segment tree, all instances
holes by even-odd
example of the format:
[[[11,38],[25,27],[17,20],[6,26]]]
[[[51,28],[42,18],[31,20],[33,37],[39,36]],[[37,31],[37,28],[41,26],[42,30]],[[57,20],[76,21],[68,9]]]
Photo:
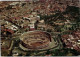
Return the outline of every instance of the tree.
[[[20,54],[17,56],[22,56],[22,54]]]
[[[53,55],[51,56],[68,56],[66,55],[76,56],[80,54],[80,52],[77,51],[73,49],[64,48],[62,49],[56,49],[52,51],[48,51],[48,55],[49,53]]]

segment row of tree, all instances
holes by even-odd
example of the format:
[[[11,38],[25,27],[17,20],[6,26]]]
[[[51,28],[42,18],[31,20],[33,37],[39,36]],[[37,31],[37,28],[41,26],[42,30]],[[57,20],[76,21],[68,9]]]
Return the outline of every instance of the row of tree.
[[[73,49],[71,49],[65,48],[67,49],[64,48],[62,49],[57,49],[50,51],[49,50],[45,53],[48,55],[51,54],[51,56],[76,56],[80,55],[80,52],[77,51]]]

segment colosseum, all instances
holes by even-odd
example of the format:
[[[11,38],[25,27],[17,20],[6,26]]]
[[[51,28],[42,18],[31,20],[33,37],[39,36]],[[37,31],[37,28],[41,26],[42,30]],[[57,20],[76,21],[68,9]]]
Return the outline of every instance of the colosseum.
[[[20,44],[24,47],[28,49],[41,49],[45,48],[49,46],[50,42],[52,42],[51,35],[49,33],[40,31],[32,31],[24,33],[23,33],[20,38],[21,42],[20,40]]]

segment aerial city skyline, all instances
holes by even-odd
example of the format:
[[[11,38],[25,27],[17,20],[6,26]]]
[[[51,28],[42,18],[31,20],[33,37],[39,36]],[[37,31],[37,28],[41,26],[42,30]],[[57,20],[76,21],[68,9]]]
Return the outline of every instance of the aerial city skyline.
[[[79,2],[79,0],[23,0],[25,1],[20,0],[10,1],[6,0],[4,1],[0,1],[0,15],[1,31],[1,43],[0,41],[1,47],[1,56],[79,56],[80,54],[80,26],[79,11],[80,7]]]

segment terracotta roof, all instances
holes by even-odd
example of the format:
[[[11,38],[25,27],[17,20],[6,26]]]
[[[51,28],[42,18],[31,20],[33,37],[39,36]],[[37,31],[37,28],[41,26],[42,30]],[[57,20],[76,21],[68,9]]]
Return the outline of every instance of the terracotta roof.
[[[78,31],[76,31],[72,33],[74,34],[71,35],[71,37],[68,35],[63,35],[62,38],[63,42],[66,44],[66,48],[72,48],[76,50],[79,50],[80,49],[78,45],[77,43],[76,45],[77,42],[80,38],[77,36],[80,35],[80,32]],[[68,40],[69,39],[71,40]]]
[[[9,29],[2,29],[2,31],[7,31],[13,34],[15,32],[13,30]]]

